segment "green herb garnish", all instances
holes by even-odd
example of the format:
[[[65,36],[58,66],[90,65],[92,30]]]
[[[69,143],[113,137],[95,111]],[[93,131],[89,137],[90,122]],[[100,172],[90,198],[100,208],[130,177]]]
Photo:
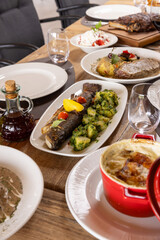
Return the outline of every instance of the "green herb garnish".
[[[114,54],[112,54],[111,63],[114,64],[115,64],[120,61],[120,57],[119,59],[118,55]]]
[[[66,121],[63,119],[58,119],[60,120],[55,120],[52,124],[51,126],[52,128],[57,127],[62,121]]]
[[[99,29],[102,25],[100,20],[95,26],[96,27],[92,27],[92,30],[95,31],[99,30]]]

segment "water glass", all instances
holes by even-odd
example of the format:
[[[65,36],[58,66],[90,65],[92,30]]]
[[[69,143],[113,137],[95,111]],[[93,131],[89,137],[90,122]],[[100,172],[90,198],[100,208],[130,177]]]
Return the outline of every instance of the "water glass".
[[[61,64],[66,62],[69,56],[69,42],[65,29],[59,28],[52,28],[48,30],[47,40],[47,44],[49,56],[51,60],[54,64]]]
[[[150,89],[151,85],[150,83],[143,83],[135,85],[132,89],[132,90],[129,102],[128,111],[128,118],[131,126],[137,131],[141,134],[148,133],[152,133],[157,127],[159,123],[160,117],[159,110],[153,105],[149,99],[148,94],[148,89]]]
[[[133,0],[135,6],[140,8],[141,10],[141,12],[146,12],[146,10],[147,0]]]

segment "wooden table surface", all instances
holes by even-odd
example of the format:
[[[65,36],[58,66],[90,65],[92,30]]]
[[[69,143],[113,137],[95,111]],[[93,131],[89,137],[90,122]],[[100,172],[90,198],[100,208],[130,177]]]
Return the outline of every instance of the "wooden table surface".
[[[39,206],[32,218],[15,234],[8,239],[13,240],[22,240],[26,239],[33,240],[50,240],[57,239],[61,240],[82,239],[95,239],[77,223],[71,214],[67,206],[65,199],[65,183],[69,173],[73,167],[81,158],[68,157],[60,156],[43,152],[33,147],[28,140],[21,142],[17,142],[9,143],[0,138],[0,144],[9,146],[19,150],[27,154],[37,163],[41,170],[44,178],[44,192],[43,197]],[[75,71],[75,82],[86,79],[93,79],[93,77],[83,71],[80,65],[80,61],[86,55],[78,48],[70,45],[70,52],[69,61],[73,64]],[[128,125],[127,107],[120,122],[116,129],[103,146],[106,146],[119,140],[123,135]],[[20,62],[28,62],[43,58],[48,57],[47,49],[45,45],[22,60]],[[80,19],[78,21],[67,28],[69,37],[84,32],[89,29],[89,27],[83,26]],[[110,0],[105,4],[132,4],[132,0]],[[130,93],[132,85],[125,85]]]

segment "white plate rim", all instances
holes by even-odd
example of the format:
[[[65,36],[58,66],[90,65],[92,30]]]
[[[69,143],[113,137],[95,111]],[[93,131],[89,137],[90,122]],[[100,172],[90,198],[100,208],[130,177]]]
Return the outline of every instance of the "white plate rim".
[[[142,239],[151,240],[153,239],[158,240],[159,238],[159,233],[156,237],[154,236],[147,236],[147,232],[145,238],[139,234],[137,229],[137,233],[133,233],[134,225],[136,221],[143,221],[146,228],[145,224],[145,220],[148,221],[155,222],[159,229],[159,222],[155,216],[148,218],[141,218],[131,217],[121,213],[111,207],[105,198],[104,194],[102,193],[103,197],[108,205],[105,205],[98,200],[97,200],[95,195],[98,188],[102,188],[103,193],[103,188],[101,176],[99,178],[97,186],[93,185],[93,189],[97,187],[97,188],[93,194],[89,188],[87,188],[87,182],[92,180],[88,180],[93,173],[92,179],[97,177],[96,172],[99,168],[99,176],[100,174],[99,164],[100,160],[100,155],[106,150],[108,146],[106,146],[95,151],[95,152],[91,153],[84,157],[73,167],[68,176],[65,187],[65,196],[68,207],[71,213],[75,219],[85,230],[98,239],[103,240],[120,239],[127,240],[131,238],[138,240],[144,240]],[[115,236],[111,236],[111,232],[110,228],[109,230],[108,236],[104,236],[104,228],[102,233],[100,233],[94,228],[96,224],[91,223],[91,219],[94,223],[94,221],[99,222],[99,226],[101,224],[103,229],[103,216],[97,215],[96,217],[96,213],[93,209],[93,213],[91,213],[93,205],[96,204],[95,202],[90,204],[87,194],[89,195],[92,200],[93,197],[102,208],[102,211],[108,208],[112,211],[114,215],[119,217],[118,221],[122,219],[122,225],[127,222],[129,227],[126,226],[127,231],[124,231],[125,227],[121,229],[121,225],[114,224],[114,222],[110,223],[111,219],[109,219],[107,223],[107,227],[113,227],[113,232],[115,231],[119,238],[115,238]],[[82,207],[80,207],[78,202],[82,203]],[[86,190],[90,190],[89,194]],[[99,219],[96,221],[95,219]],[[143,231],[143,227],[141,231]]]
[[[1,155],[0,165],[6,167],[12,171],[13,167],[17,173],[15,172],[18,176],[22,170],[23,173],[27,171],[33,172],[31,173],[33,174],[32,183],[34,180],[34,176],[36,176],[36,180],[35,181],[38,185],[38,189],[36,186],[36,196],[34,196],[34,200],[31,206],[27,208],[27,214],[23,213],[23,220],[19,222],[17,226],[13,228],[12,227],[10,223],[10,220],[14,223],[15,221],[17,224],[17,219],[20,213],[19,212],[17,217],[16,213],[21,211],[22,201],[21,203],[22,199],[18,205],[17,209],[14,213],[12,218],[6,221],[2,223],[1,222],[0,228],[1,240],[6,240],[22,228],[29,220],[32,217],[36,210],[42,198],[44,187],[44,183],[43,176],[39,167],[33,159],[23,152],[14,148],[8,146],[0,145],[0,152],[3,153],[4,151],[4,157]],[[17,157],[12,163],[11,159],[15,153]],[[6,158],[6,153],[8,157],[8,161],[4,161],[3,158]],[[26,181],[27,182],[25,179],[21,179],[22,183]],[[30,170],[27,169],[29,166],[32,167]],[[24,166],[27,166],[25,169],[23,166],[25,163],[26,165]],[[32,186],[32,191],[34,187],[34,183]],[[23,194],[28,194],[23,192],[22,197],[23,200]],[[34,175],[33,173],[34,170]],[[8,230],[9,227],[9,232]]]
[[[109,5],[104,5],[96,6],[92,7],[87,10],[86,11],[86,15],[95,19],[108,20],[114,20],[118,19],[119,16],[118,15],[115,19],[115,17],[105,17],[99,16],[101,17],[96,17],[94,14],[95,11],[102,9],[104,10],[108,8],[112,8],[111,9],[113,12],[113,16],[114,14],[114,9],[115,7],[119,9],[126,8],[127,10],[127,15],[135,13],[138,13],[142,11],[138,8],[138,7],[130,5],[124,4],[111,4]],[[134,12],[133,10],[134,8]]]
[[[111,46],[115,44],[116,42],[117,44],[118,39],[116,35],[109,33],[107,33],[105,34],[112,38],[110,43],[106,44],[107,45],[96,46],[95,49],[96,50],[103,48],[106,48]],[[83,49],[83,48],[86,49],[86,48],[90,49],[94,49],[94,47],[92,46],[86,46],[80,45],[76,43],[76,39],[81,35],[84,33],[73,36],[70,40],[70,41],[72,45]]]
[[[123,85],[116,83],[107,82],[99,80],[99,81],[95,80],[88,79],[80,81],[79,81],[75,83],[71,86],[58,97],[47,109],[43,114],[34,128],[30,137],[30,142],[34,147],[46,152],[59,155],[73,157],[81,157],[86,155],[96,149],[100,147],[109,137],[113,132],[117,126],[123,115],[127,101],[128,96],[128,92],[127,88]],[[44,146],[44,141],[42,145],[42,141],[41,139],[42,137],[40,133],[38,133],[38,129],[39,131],[43,125],[44,127],[43,122],[45,122],[46,123],[48,119],[45,120],[45,116],[50,112],[50,116],[58,109],[56,108],[53,113],[53,111],[51,110],[54,105],[58,105],[56,103],[60,101],[61,102],[60,106],[62,105],[62,101],[64,97],[69,98],[71,93],[74,93],[80,89],[82,89],[83,84],[87,82],[90,83],[97,83],[101,84],[103,89],[108,87],[108,89],[112,89],[121,92],[121,99],[117,108],[117,110],[118,110],[116,114],[113,118],[111,123],[107,129],[102,132],[102,136],[100,137],[98,142],[94,142],[87,148],[80,152],[71,151],[71,149],[68,150],[68,152],[62,149],[62,151],[60,150],[51,150]],[[65,146],[67,150],[69,147],[67,142]],[[39,144],[37,143],[39,140]],[[41,146],[39,145],[41,142]]]
[[[117,79],[106,77],[101,76],[92,72],[91,69],[91,64],[96,62],[97,59],[102,57],[107,56],[107,54],[113,51],[114,52],[118,51],[121,52],[124,50],[128,50],[130,52],[135,53],[139,56],[146,54],[147,54],[149,58],[152,54],[152,58],[157,59],[159,58],[159,62],[160,60],[160,53],[153,50],[142,48],[133,47],[129,47],[125,46],[127,47],[117,47],[107,48],[96,51],[89,53],[82,58],[81,61],[81,66],[84,71],[93,76],[100,79],[107,81],[115,82],[125,84],[132,84],[149,81],[156,78],[160,76],[160,73],[154,76],[147,77],[135,79]],[[93,61],[89,63],[86,61],[89,61],[91,57]],[[86,67],[86,63],[90,65],[89,67]]]
[[[30,98],[31,99],[35,99],[46,96],[58,90],[66,83],[68,79],[68,75],[64,69],[59,66],[52,64],[48,63],[34,62],[30,62],[26,63],[23,63],[15,64],[4,67],[0,69],[0,86],[1,88],[4,84],[6,80],[10,80],[11,79],[16,81],[16,79],[14,77],[14,72],[16,75],[16,71],[19,71],[23,78],[23,75],[27,70],[30,71],[33,69],[33,71],[37,70],[42,71],[42,70],[49,74],[50,74],[50,80],[52,75],[53,76],[58,84],[55,84],[51,87],[45,91],[45,89],[41,89],[41,92],[36,92],[35,90],[35,94],[29,95],[30,94],[26,95],[25,92],[25,85],[23,90],[24,94],[20,89],[20,95],[22,95]],[[1,92],[0,95],[0,100],[4,100],[4,97]],[[21,81],[15,82],[17,83],[21,86],[21,82],[23,85],[23,80],[19,80]],[[30,86],[27,85],[27,87],[32,88],[33,86],[34,85]],[[37,80],[37,86],[38,84],[38,78]],[[46,76],[47,78],[47,73]],[[57,80],[58,77],[58,82]],[[45,83],[45,78],[44,81]]]

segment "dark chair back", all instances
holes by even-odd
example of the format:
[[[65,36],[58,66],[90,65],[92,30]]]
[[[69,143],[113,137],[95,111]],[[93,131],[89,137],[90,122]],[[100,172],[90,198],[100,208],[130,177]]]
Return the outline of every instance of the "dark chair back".
[[[32,0],[0,0],[0,28],[1,32],[0,37],[0,44],[15,43],[26,43],[33,44],[39,47],[43,45],[44,43],[43,35],[37,13],[33,4]],[[15,49],[11,48],[13,49],[0,49],[0,58],[7,59],[9,59],[15,62],[24,57],[31,52],[28,51],[30,50],[24,49],[23,51],[20,49]]]
[[[97,4],[92,4],[87,0],[55,0],[57,7],[57,12],[59,12],[60,16],[75,16],[75,19],[70,19],[62,20],[62,27],[65,28],[67,27],[74,22],[79,18],[85,16],[85,13],[88,8],[95,6],[97,6]]]

